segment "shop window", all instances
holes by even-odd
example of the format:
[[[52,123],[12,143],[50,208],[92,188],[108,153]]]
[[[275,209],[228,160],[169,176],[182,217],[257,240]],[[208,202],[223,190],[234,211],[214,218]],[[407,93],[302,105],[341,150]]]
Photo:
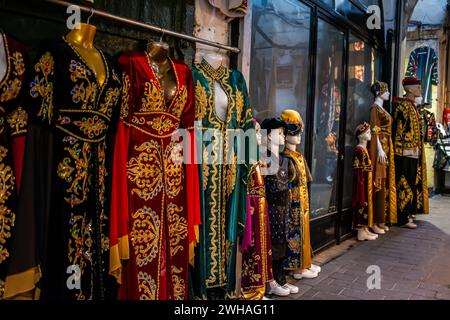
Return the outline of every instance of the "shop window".
[[[311,11],[309,7],[297,1],[287,0],[253,0],[253,30],[251,60],[250,89],[251,101],[255,117],[259,120],[277,115],[285,108],[292,108],[299,111],[306,123],[306,111],[309,65],[310,25]],[[302,148],[303,150],[306,139],[302,139]]]
[[[313,137],[313,152],[312,167],[313,181],[311,187],[311,218],[318,217],[336,211],[337,173],[338,147],[340,119],[340,114],[343,80],[343,71],[344,33],[324,21],[319,19],[318,28],[318,44],[316,78],[315,107]]]
[[[379,80],[379,58],[376,50],[358,38],[351,34],[349,38],[349,53],[347,103],[347,111],[345,137],[344,180],[343,199],[343,208],[350,208],[352,196],[352,158],[353,150],[356,144],[355,136],[354,132],[357,126],[364,121],[369,121],[370,108],[374,98],[370,91],[370,87],[375,80]]]

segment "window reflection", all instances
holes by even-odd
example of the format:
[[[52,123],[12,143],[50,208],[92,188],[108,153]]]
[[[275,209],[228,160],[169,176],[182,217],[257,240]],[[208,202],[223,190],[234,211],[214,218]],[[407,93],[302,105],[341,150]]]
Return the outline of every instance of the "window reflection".
[[[343,72],[342,67],[344,46],[344,33],[324,21],[319,20],[318,29],[318,45],[316,81],[313,150],[313,161],[312,166],[313,182],[311,186],[311,217],[315,217],[336,211],[337,164],[341,100],[342,94],[341,89],[343,78],[342,74]]]
[[[284,108],[292,108],[298,110],[306,121],[306,110],[309,64],[308,60],[309,54],[310,24],[311,8],[295,0],[253,0],[253,27],[254,33],[252,39],[250,94],[255,117],[259,120],[279,114]],[[304,150],[304,142],[300,148]]]
[[[347,96],[347,113],[345,137],[344,181],[343,200],[343,208],[351,208],[352,178],[352,158],[353,150],[356,144],[354,131],[358,125],[364,121],[369,121],[370,110],[373,100],[373,96],[370,91],[370,86],[379,76],[379,60],[374,49],[353,35],[350,35],[349,42],[349,78]]]

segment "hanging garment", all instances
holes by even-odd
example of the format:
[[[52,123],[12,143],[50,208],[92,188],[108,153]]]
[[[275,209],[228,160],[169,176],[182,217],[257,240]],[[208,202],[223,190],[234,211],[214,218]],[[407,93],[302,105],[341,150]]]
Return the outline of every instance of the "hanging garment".
[[[420,47],[411,52],[407,69],[406,73],[406,77],[413,77],[421,79],[422,87],[422,96],[425,102],[432,104],[432,85],[438,85],[439,81],[438,74],[438,58],[433,48],[427,47]]]
[[[395,111],[392,136],[393,136],[395,157],[397,198],[397,206],[398,224],[403,225],[407,223],[410,216],[416,214],[417,210],[417,174],[418,160],[424,156],[421,152],[422,144],[420,118],[413,101],[407,98],[394,97],[393,102],[393,107]]]
[[[143,52],[128,52],[119,58],[124,73],[123,80],[124,90],[123,103],[115,147],[111,212],[111,274],[115,275],[120,284],[119,299],[144,300],[182,300],[188,298],[188,270],[189,260],[193,258],[193,245],[196,241],[194,226],[199,224],[200,213],[199,204],[199,187],[197,165],[191,160],[195,154],[193,134],[195,115],[195,100],[191,71],[184,63],[170,59],[172,70],[175,74],[177,90],[173,99],[169,103],[164,100],[164,89],[153,71],[148,53]],[[183,144],[177,136],[178,129],[186,129],[190,136],[183,136]],[[191,161],[183,163],[183,155]]]
[[[417,187],[417,213],[425,214],[429,214],[429,195],[427,183],[427,171],[426,160],[425,143],[431,141],[436,140],[437,129],[435,125],[434,115],[423,107],[419,107],[418,109],[419,117],[421,142],[421,153],[420,158],[418,162],[417,177],[416,183]]]
[[[261,173],[262,164],[259,160],[257,164],[253,165],[250,171],[247,189],[247,216],[245,229],[241,247],[242,251],[242,282],[241,284],[242,298],[246,300],[260,300],[264,297],[266,283],[273,281],[272,268],[272,254],[270,232],[269,218],[264,179]]]
[[[377,105],[371,106],[370,122],[372,138],[369,144],[369,153],[373,168],[374,192],[373,197],[373,221],[376,225],[388,222],[393,223],[397,223],[397,201],[395,177],[395,157],[391,134],[392,132],[392,123],[393,119],[389,113]],[[378,150],[378,140],[387,157],[385,165],[378,160],[379,155]]]
[[[289,200],[290,194],[288,186],[289,182],[289,176],[288,172],[289,160],[286,158],[281,156],[279,160],[279,169],[275,175],[267,175],[265,179],[266,195],[268,204],[270,227],[273,267],[273,276],[277,283],[283,286],[286,282],[286,273],[284,269],[284,261],[286,257],[287,249],[287,227],[289,223],[290,216],[291,204]]]
[[[360,146],[356,146],[353,155],[353,171],[352,206],[354,211],[353,222],[353,228],[356,229],[362,227],[372,227],[373,223],[373,197],[372,163],[367,149]]]
[[[309,206],[308,185],[312,180],[311,174],[307,164],[303,156],[300,152],[290,150],[285,148],[281,155],[289,160],[289,186],[290,216],[287,231],[287,258],[285,264],[285,269],[290,270],[305,270],[311,268],[312,256],[312,252],[310,236],[310,215]]]
[[[0,197],[0,299],[4,296],[5,290],[5,280],[7,275],[7,271],[11,266],[12,247],[14,239],[15,231],[14,225],[17,219],[17,196],[20,189],[21,176],[25,143],[25,135],[27,132],[27,124],[28,116],[23,107],[23,91],[26,67],[27,50],[23,45],[13,38],[0,31],[3,46],[0,50],[4,50],[5,63],[6,69],[4,74],[0,76]]]
[[[95,74],[73,46],[63,38],[47,45],[34,65],[29,91],[30,97],[28,104],[31,124],[29,130],[19,212],[24,216],[23,225],[17,225],[17,229],[30,230],[28,234],[23,231],[17,241],[15,251],[29,258],[24,260],[22,271],[41,269],[43,274],[39,285],[42,300],[107,299],[113,296],[113,278],[108,276],[109,230],[109,205],[110,152],[112,148],[111,137],[115,130],[120,107],[121,82],[112,61],[100,51],[107,73],[105,81],[102,85],[97,81]],[[11,287],[15,287],[20,275],[11,275]],[[25,278],[29,282],[39,277],[29,276]]]
[[[241,73],[236,70],[221,66],[216,70],[204,59],[199,63],[194,65],[193,70],[197,109],[196,118],[201,124],[204,135],[201,142],[203,179],[201,180],[202,224],[200,231],[200,242],[196,256],[196,266],[194,283],[199,286],[195,289],[195,295],[200,298],[206,298],[207,289],[216,288],[224,288],[229,298],[235,297],[235,281],[237,237],[242,235],[245,227],[248,172],[248,167],[246,163],[237,163],[238,157],[245,150],[239,138],[233,140],[232,135],[235,130],[242,129],[248,135],[247,130],[251,129],[254,137],[254,126],[245,79]],[[215,108],[215,83],[219,84],[225,93],[228,99],[227,113],[225,121],[218,117]],[[252,144],[256,145],[255,138],[250,136]]]

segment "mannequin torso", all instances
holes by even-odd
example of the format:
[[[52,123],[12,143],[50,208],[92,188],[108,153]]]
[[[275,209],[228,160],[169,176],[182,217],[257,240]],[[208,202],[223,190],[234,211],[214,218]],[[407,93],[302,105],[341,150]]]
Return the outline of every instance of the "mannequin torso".
[[[163,89],[164,93],[164,98],[167,106],[171,102],[174,97],[177,91],[177,83],[175,73],[172,66],[169,56],[168,45],[163,42],[156,42],[152,43],[148,51],[148,55],[150,64]]]
[[[2,81],[6,75],[7,69],[7,63],[6,50],[4,41],[3,36],[0,36],[0,81]]]
[[[96,27],[88,24],[81,23],[79,29],[74,29],[65,36],[65,40],[74,48],[90,69],[94,74],[100,86],[105,82],[106,76],[106,68],[105,64],[104,59],[100,51],[94,47],[93,42],[95,37],[96,31]]]
[[[220,84],[216,81],[214,82],[215,102],[215,111],[218,117],[223,121],[225,121],[227,117],[228,103],[228,98],[224,90]],[[217,71],[223,65],[223,59],[221,55],[215,54],[213,53],[203,54],[203,58]]]

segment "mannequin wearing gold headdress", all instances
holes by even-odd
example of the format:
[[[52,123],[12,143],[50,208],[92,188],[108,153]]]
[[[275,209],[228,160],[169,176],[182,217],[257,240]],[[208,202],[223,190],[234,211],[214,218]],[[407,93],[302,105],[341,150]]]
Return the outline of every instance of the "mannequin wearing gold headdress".
[[[281,155],[289,159],[289,178],[290,202],[290,220],[287,233],[288,244],[287,253],[286,270],[292,270],[294,279],[311,278],[315,278],[321,270],[320,267],[312,264],[312,251],[310,237],[310,226],[308,184],[312,179],[311,174],[305,159],[301,153],[297,150],[297,146],[301,144],[301,135],[304,129],[303,121],[298,111],[287,109],[281,113],[281,118],[286,124],[286,139],[285,148]]]
[[[393,145],[391,137],[392,125],[392,117],[383,107],[384,102],[389,100],[390,94],[388,90],[388,85],[383,82],[377,81],[372,85],[371,90],[375,98],[370,115],[370,121],[372,137],[368,147],[370,156],[373,166],[373,181],[374,185],[373,204],[373,231],[378,234],[383,234],[390,229],[385,224],[386,222],[397,223],[397,213],[395,175],[395,166]]]

